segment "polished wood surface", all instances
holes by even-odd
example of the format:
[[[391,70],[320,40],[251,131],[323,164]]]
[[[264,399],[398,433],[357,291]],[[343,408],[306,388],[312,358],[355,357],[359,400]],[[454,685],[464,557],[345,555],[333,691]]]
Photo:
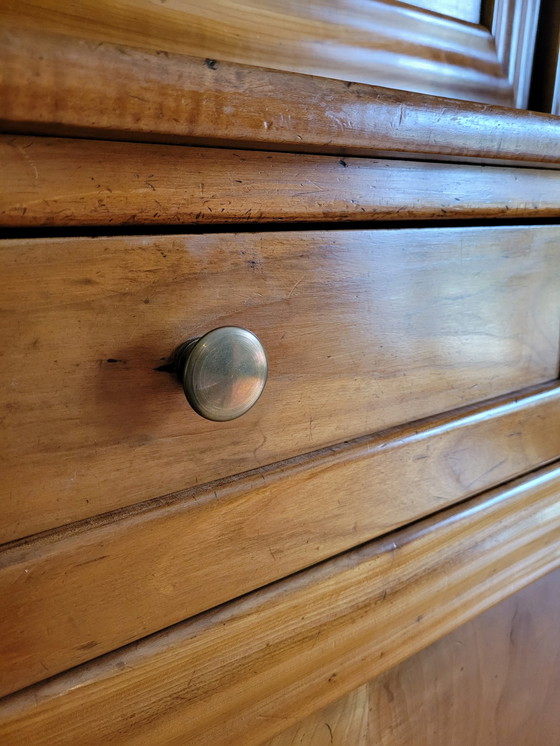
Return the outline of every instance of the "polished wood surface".
[[[0,744],[258,744],[292,729],[292,739],[361,742],[371,731],[367,705],[378,701],[369,682],[515,591],[560,566],[560,389],[558,378],[560,302],[556,180],[560,162],[560,120],[493,105],[525,95],[532,26],[516,9],[537,8],[538,0],[495,0],[509,11],[506,35],[477,26],[389,0],[247,0],[162,0],[87,0],[62,6],[49,0],[6,0],[0,8],[0,147],[6,151],[4,218],[12,239],[0,241],[1,381],[0,582],[0,720]],[[271,366],[270,382],[258,406],[238,422],[204,422],[188,409],[169,362],[178,343],[222,324],[247,325],[264,340]],[[424,228],[317,230],[317,222],[458,218],[548,218],[549,225]],[[503,707],[505,722],[523,716],[511,684],[486,699]],[[152,223],[164,236],[128,235],[84,237]],[[271,226],[224,226],[281,220],[313,223],[271,232]],[[379,733],[396,733],[403,716],[385,711]],[[511,620],[512,634],[527,638],[518,616]],[[305,719],[327,708],[327,726]],[[428,688],[433,680],[422,668],[416,686]],[[472,702],[478,692],[472,683],[460,690]]]
[[[543,746],[557,743],[560,736],[560,712],[557,703],[560,686],[560,648],[558,642],[558,622],[560,618],[560,574],[555,571],[520,591],[407,660],[325,708],[314,713],[267,742],[264,746],[393,746]]]
[[[1,243],[0,328],[4,344],[1,391],[3,475],[0,509],[0,536],[6,541],[318,449],[322,447],[556,378],[558,361],[559,265],[558,230],[555,226],[331,231],[9,240]],[[192,411],[167,363],[175,348],[187,339],[223,325],[246,326],[260,338],[269,356],[269,383],[257,405],[242,418],[226,423],[209,422]]]
[[[454,160],[512,164],[556,166],[560,163],[560,120],[548,115],[439,98],[335,80],[260,69],[236,64],[98,43],[45,32],[17,31],[0,29],[0,98],[2,102],[0,126],[4,131],[56,135],[73,135],[120,140],[137,140],[326,153],[427,158],[431,160]]]
[[[7,698],[0,703],[0,734],[3,744],[88,744],[104,742],[134,744],[258,744],[353,690],[454,629],[512,593],[560,565],[560,469],[549,468],[397,532],[163,632]]]
[[[560,575],[557,571],[548,575],[381,676],[370,684],[370,742],[378,746],[400,746],[412,742],[417,746],[551,746],[560,742],[560,710],[558,706],[558,693],[560,689],[560,651],[558,635],[560,616]],[[351,717],[357,720],[358,712]]]
[[[369,709],[369,695],[368,686],[364,685],[330,705],[309,716],[299,723],[268,740],[261,746],[366,746],[370,743],[369,738],[369,723],[371,716]]]
[[[0,695],[26,686],[241,595],[311,565],[554,459],[560,452],[560,389],[549,387],[527,396],[515,395],[489,406],[471,408],[285,462],[234,480],[147,503],[120,514],[111,514],[6,547],[0,551],[0,596],[5,599],[0,614]]]
[[[146,0],[83,0],[78,4],[62,5],[54,0],[3,0],[0,9],[0,23],[6,27],[60,32],[78,37],[150,50],[186,54],[213,60],[234,62],[292,72],[308,74],[481,102],[508,105],[513,102],[511,87],[498,58],[491,34],[486,28],[423,12],[420,8],[391,0],[315,0],[302,3],[296,0],[176,0],[172,3],[156,3]]]
[[[0,137],[0,158],[3,170],[3,185],[0,189],[0,226],[49,226],[244,223],[291,221],[350,221],[517,217],[554,217],[560,215],[560,171],[389,160],[218,149],[6,135]]]

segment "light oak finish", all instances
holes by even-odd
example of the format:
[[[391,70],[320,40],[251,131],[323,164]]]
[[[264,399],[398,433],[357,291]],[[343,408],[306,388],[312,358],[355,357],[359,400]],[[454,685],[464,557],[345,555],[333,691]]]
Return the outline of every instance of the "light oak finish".
[[[223,483],[161,499],[4,547],[0,553],[0,596],[4,599],[0,615],[0,695],[14,691],[293,573],[556,458],[560,450],[560,389],[549,387],[534,393],[447,415],[278,464]]]
[[[350,221],[518,217],[551,217],[560,215],[560,171],[481,166],[248,151],[50,138],[0,136],[3,187],[0,193],[0,225],[15,227],[106,225],[249,223],[289,221]]]
[[[263,746],[365,746],[370,743],[369,738],[369,721],[371,717],[369,710],[369,686],[365,685],[315,713],[269,740]]]
[[[481,102],[508,105],[513,102],[511,87],[498,58],[490,31],[482,27],[427,13],[418,8],[390,0],[338,0],[301,2],[294,0],[176,0],[172,3],[156,3],[144,0],[83,0],[78,4],[61,4],[53,0],[3,0],[0,10],[0,23],[7,27],[59,32],[73,36],[150,50],[192,55],[213,60],[227,61],[298,73],[308,74]]]
[[[550,468],[338,557],[164,632],[4,699],[0,705],[0,734],[3,744],[98,744],[102,742],[134,744],[258,744],[351,691],[425,647],[510,594],[560,565],[560,468]]]
[[[557,705],[560,686],[560,648],[558,642],[558,621],[560,617],[560,573],[555,571],[513,595],[430,646],[329,706],[317,712],[266,742],[266,746],[395,746],[536,746],[557,743],[560,733],[560,711]]]
[[[0,127],[6,132],[84,136],[100,138],[326,153],[453,160],[557,167],[560,162],[560,122],[552,116],[385,89],[361,84],[254,68],[242,65],[81,40],[62,35],[3,28],[0,32],[0,97],[2,104]]]
[[[346,440],[557,378],[560,257],[557,226],[331,231],[11,240],[0,244],[3,357],[1,395],[3,475],[0,508],[0,536],[6,541],[268,464]],[[224,325],[247,327],[259,337],[269,357],[269,382],[258,404],[242,418],[224,424],[203,420],[189,408],[175,376],[164,369],[173,350],[187,339]]]

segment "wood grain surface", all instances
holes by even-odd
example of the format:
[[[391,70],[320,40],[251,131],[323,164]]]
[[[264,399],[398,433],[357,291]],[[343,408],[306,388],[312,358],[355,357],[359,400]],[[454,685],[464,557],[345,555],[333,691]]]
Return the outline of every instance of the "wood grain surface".
[[[548,115],[446,99],[335,80],[262,69],[231,63],[149,51],[73,38],[58,34],[4,28],[0,30],[0,96],[2,103],[0,126],[4,131],[56,135],[74,135],[117,140],[137,140],[263,149],[428,159],[533,164],[556,167],[560,162],[560,120]]]
[[[4,176],[0,189],[0,226],[50,226],[243,223],[293,221],[344,221],[519,217],[551,217],[560,215],[560,171],[553,170],[489,167],[469,165],[263,152],[70,139],[0,136],[0,156]]]
[[[10,240],[0,244],[3,359],[1,370],[0,411],[5,423],[0,440],[3,459],[0,512],[1,539],[6,541],[309,452],[329,445],[557,378],[560,257],[557,226],[538,227],[365,230]],[[242,418],[222,424],[203,419],[188,407],[181,387],[168,368],[169,357],[183,341],[223,325],[246,326],[259,336],[268,354],[270,373],[266,390],[256,406]]]
[[[526,396],[517,395],[495,403],[440,417],[253,472],[243,477],[155,501],[25,541],[5,546],[0,552],[0,694],[14,691],[300,570],[304,568],[552,460],[560,455],[560,389],[548,388]]]
[[[395,533],[154,636],[4,699],[0,704],[0,734],[3,744],[98,744],[102,742],[134,744],[258,744],[382,673],[560,564],[560,469],[552,467]]]
[[[519,592],[398,666],[383,674],[369,685],[370,708],[369,743],[379,746],[401,746],[408,743],[423,746],[551,746],[560,742],[560,710],[557,705],[560,686],[560,650],[558,636],[560,613],[560,574],[556,571]],[[360,714],[354,711],[350,721],[357,721]]]
[[[371,716],[369,709],[369,694],[368,685],[364,685],[328,706],[309,716],[299,723],[268,740],[261,746],[365,746],[369,744],[369,723]]]
[[[557,706],[557,693],[560,687],[560,648],[558,642],[558,621],[560,617],[560,573],[555,571],[518,592],[415,655],[325,708],[316,712],[270,740],[264,746],[398,746],[540,746],[557,743],[560,733],[560,711]]]
[[[176,0],[172,3],[156,3],[146,0],[83,0],[78,4],[61,4],[52,0],[3,0],[0,11],[0,22],[6,27],[58,32],[99,42],[108,42],[155,51],[163,51],[339,79],[487,103],[510,105],[513,101],[511,87],[498,58],[491,34],[485,28],[434,15],[402,3],[389,0],[331,0],[327,3],[314,1],[302,3],[297,0]]]

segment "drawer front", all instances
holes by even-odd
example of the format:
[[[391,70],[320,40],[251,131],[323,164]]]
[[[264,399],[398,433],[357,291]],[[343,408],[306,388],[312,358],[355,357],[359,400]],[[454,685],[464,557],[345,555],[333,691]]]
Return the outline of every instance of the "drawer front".
[[[213,746],[256,745],[395,665],[517,590],[560,566],[560,470],[551,468],[539,472],[337,557],[332,560],[185,622],[23,691],[0,702],[0,741],[11,746],[129,744]],[[520,619],[523,629],[534,629],[534,619],[522,615]],[[518,635],[504,643],[511,649],[520,643]],[[553,684],[550,697],[558,698]],[[364,746],[348,740],[347,746]]]
[[[2,280],[0,299],[4,345],[2,370],[3,474],[0,520],[3,541],[12,539],[260,466],[557,377],[560,257],[557,248],[558,228],[463,228],[222,234],[187,236],[13,240],[1,244]],[[258,404],[239,420],[223,423],[206,421],[189,409],[177,380],[165,369],[170,354],[182,341],[222,325],[246,326],[259,336],[269,357],[269,382]]]

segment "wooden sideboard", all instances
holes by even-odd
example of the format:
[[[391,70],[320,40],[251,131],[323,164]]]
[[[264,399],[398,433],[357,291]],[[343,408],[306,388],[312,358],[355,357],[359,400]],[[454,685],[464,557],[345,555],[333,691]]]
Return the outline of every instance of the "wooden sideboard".
[[[560,552],[560,252],[560,118],[523,109],[529,94],[537,4],[496,3],[489,28],[396,2],[265,3],[103,2],[62,5],[47,0],[3,4],[0,14],[0,152],[3,168],[0,189],[0,326],[4,348],[0,392],[2,479],[0,507],[0,738],[3,744],[272,744],[538,746],[560,742],[553,693],[560,675],[557,640]],[[268,355],[269,378],[262,397],[248,413],[230,422],[206,421],[189,407],[177,378],[174,352],[182,342],[224,325],[248,328],[259,337]]]

